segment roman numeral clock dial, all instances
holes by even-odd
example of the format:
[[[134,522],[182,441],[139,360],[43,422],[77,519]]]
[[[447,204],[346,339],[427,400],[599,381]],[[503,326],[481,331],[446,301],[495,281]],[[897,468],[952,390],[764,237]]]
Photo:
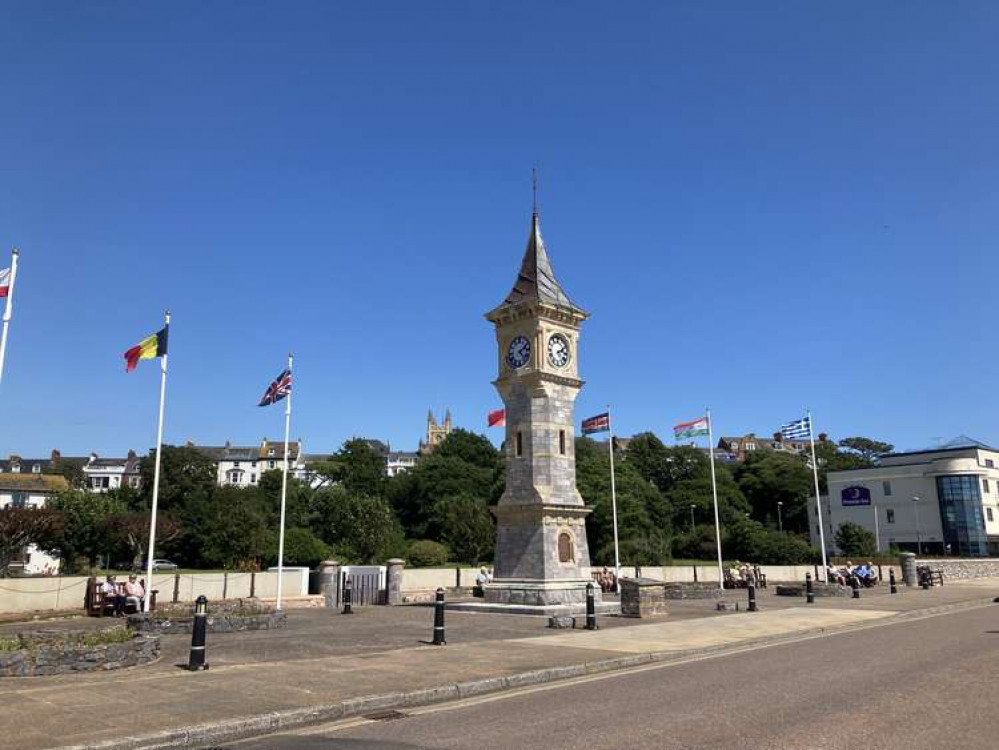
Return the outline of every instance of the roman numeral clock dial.
[[[568,340],[562,334],[554,334],[549,338],[547,347],[548,353],[548,359],[551,365],[557,368],[563,368],[567,366],[570,360],[570,349]]]
[[[506,358],[507,364],[514,369],[518,369],[526,365],[530,359],[531,345],[527,338],[523,336],[517,336],[510,341]]]

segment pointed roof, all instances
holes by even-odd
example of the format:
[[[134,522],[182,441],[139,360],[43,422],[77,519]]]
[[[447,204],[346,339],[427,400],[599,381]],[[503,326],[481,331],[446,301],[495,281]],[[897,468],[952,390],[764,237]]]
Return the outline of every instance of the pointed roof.
[[[570,299],[556,278],[541,234],[539,215],[535,210],[532,217],[532,225],[526,249],[517,279],[500,308],[514,305],[526,301],[537,301],[561,308],[566,308],[582,316],[588,315]]]
[[[940,448],[947,449],[972,448],[978,448],[992,450],[995,449],[985,443],[962,434],[951,440],[943,444]]]

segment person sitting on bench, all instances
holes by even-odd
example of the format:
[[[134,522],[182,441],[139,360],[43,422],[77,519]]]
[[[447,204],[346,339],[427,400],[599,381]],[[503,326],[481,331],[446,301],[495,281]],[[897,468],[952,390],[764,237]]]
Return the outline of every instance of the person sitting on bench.
[[[125,592],[125,605],[134,605],[136,613],[142,611],[142,606],[145,595],[144,589],[141,583],[137,582],[135,575],[130,575],[129,579],[124,588]]]
[[[102,591],[105,601],[112,607],[114,617],[122,617],[125,604],[126,598],[120,591],[114,575],[108,575],[105,582],[102,586]]]

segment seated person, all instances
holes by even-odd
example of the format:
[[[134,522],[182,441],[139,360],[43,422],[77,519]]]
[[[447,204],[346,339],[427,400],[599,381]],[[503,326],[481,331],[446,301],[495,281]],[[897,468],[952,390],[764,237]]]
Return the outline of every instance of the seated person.
[[[105,582],[102,585],[101,590],[104,595],[105,601],[109,603],[112,607],[114,617],[122,617],[125,604],[125,597],[120,591],[114,575],[108,575]]]
[[[842,571],[837,569],[830,565],[827,569],[827,581],[831,583],[835,583],[842,586],[846,584],[846,579]]]
[[[867,573],[863,581],[865,587],[871,587],[877,584],[878,580],[877,571],[872,562],[868,561],[865,566]]]
[[[136,612],[141,611],[143,600],[145,596],[144,588],[141,583],[138,583],[135,575],[130,575],[128,581],[125,585],[124,589],[126,605],[134,605]]]
[[[491,577],[486,567],[483,566],[476,576],[475,582],[475,586],[473,589],[473,596],[482,597],[484,596],[484,591],[483,586],[491,582]]]

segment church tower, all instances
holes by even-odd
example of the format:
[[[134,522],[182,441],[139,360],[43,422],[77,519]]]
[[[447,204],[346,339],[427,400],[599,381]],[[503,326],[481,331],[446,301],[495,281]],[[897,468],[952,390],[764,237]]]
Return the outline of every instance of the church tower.
[[[535,209],[525,253],[516,282],[503,303],[484,316],[494,324],[498,349],[498,376],[494,383],[506,407],[506,489],[494,511],[498,523],[494,581],[486,587],[486,602],[544,607],[584,603],[590,562],[585,527],[586,508],[576,486],[574,447],[574,403],[583,382],[580,378],[578,348],[580,325],[589,315],[569,298],[555,277],[540,230],[539,216]]]

